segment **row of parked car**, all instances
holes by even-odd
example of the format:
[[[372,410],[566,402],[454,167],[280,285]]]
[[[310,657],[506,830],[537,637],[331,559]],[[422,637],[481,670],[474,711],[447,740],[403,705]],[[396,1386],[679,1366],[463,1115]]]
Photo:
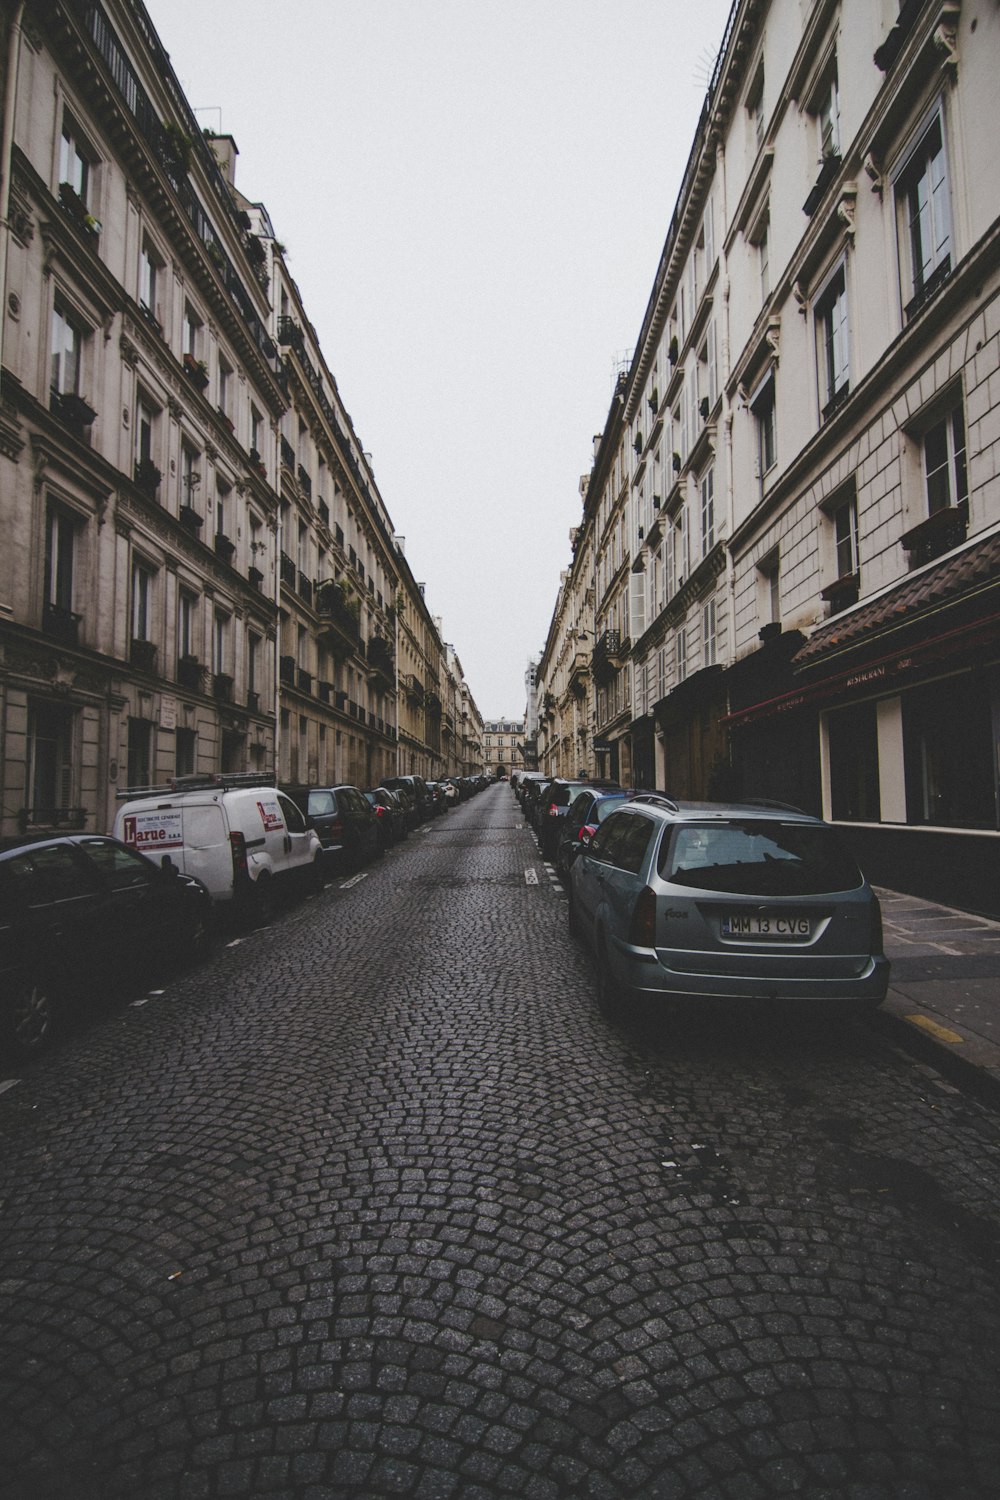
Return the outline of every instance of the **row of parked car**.
[[[877,1008],[885,998],[889,978],[879,901],[837,830],[819,818],[783,804],[761,800],[730,804],[680,801],[661,792],[624,789],[605,782],[587,783],[521,772],[513,780],[514,790],[547,858],[553,860],[566,885],[570,932],[586,944],[595,961],[600,1005],[607,1015],[677,1000],[788,1003],[800,1010],[863,1013]]]
[[[345,784],[324,787],[276,786],[272,777],[237,775],[181,777],[164,787],[122,796],[111,836],[79,834],[10,843],[0,851],[0,1050],[21,1060],[47,1047],[64,1011],[89,993],[134,981],[168,961],[189,960],[206,949],[218,918],[267,921],[279,897],[321,888],[329,874],[357,870],[424,821],[483,788],[484,779],[461,778],[433,784],[418,776],[391,777],[367,791]]]

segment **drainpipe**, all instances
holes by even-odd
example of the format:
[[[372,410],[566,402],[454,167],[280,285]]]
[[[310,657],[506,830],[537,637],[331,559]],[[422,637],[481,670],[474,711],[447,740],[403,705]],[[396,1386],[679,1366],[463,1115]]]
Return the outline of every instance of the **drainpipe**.
[[[17,98],[22,23],[26,0],[20,0],[12,22],[8,46],[7,89],[4,115],[2,145],[0,149],[0,172],[2,176],[2,194],[0,198],[0,369],[3,364],[3,349],[6,324],[6,286],[9,239],[10,235],[9,219],[10,190],[14,129]]]

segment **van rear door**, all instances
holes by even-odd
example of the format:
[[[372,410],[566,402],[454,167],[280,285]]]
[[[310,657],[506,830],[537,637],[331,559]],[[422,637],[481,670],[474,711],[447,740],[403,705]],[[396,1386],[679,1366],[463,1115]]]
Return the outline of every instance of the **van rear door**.
[[[214,901],[231,899],[233,892],[233,858],[222,808],[217,802],[208,802],[183,807],[184,831],[184,846],[181,852],[182,858],[173,857],[186,874],[196,877],[206,885]]]

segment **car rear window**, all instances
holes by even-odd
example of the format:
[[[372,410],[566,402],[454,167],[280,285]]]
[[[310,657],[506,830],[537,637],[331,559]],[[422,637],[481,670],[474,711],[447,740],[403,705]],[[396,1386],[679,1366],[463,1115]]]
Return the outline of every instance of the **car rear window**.
[[[857,888],[864,883],[860,870],[834,830],[823,825],[737,820],[720,823],[690,824],[678,828],[662,845],[659,860],[659,875],[670,883],[745,896],[815,895]]]
[[[333,794],[329,791],[311,791],[308,796],[308,812],[310,816],[317,816],[332,815],[335,810]]]

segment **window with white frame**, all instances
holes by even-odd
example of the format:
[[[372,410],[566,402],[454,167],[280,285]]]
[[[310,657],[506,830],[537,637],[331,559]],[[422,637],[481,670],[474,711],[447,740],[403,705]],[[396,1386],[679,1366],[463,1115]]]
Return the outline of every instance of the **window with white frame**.
[[[233,368],[220,356],[218,368],[218,408],[221,414],[229,420],[230,426],[232,426],[232,408],[234,377]]]
[[[84,207],[89,209],[91,205],[92,167],[92,154],[89,148],[83,144],[77,127],[67,116],[64,120],[59,149],[59,183],[68,185]]]
[[[709,466],[701,476],[699,487],[700,493],[701,547],[701,558],[707,557],[715,544],[716,537],[714,495],[714,464]]]
[[[819,154],[821,158],[839,157],[841,153],[838,75],[836,55],[834,54],[824,71],[815,97],[814,108],[819,137]]]
[[[904,310],[907,318],[912,317],[949,275],[952,264],[952,246],[950,190],[941,113],[939,109],[928,124],[897,177],[895,187],[898,219]]]
[[[816,300],[814,309],[819,369],[820,405],[824,420],[830,417],[840,406],[850,391],[850,349],[846,270],[843,261],[826,283]]]
[[[836,504],[831,514],[836,565],[836,578],[841,579],[856,575],[859,569],[858,534],[858,517],[856,496],[853,494]]]
[[[703,665],[707,667],[717,664],[717,624],[716,601],[713,597],[704,604],[702,614]]]
[[[236,535],[233,490],[219,478],[216,486],[215,517],[216,535],[228,539]]]
[[[46,516],[44,575],[44,601],[47,609],[70,615],[74,607],[74,570],[77,545],[78,522],[70,513],[50,501]]]
[[[922,441],[923,467],[928,514],[966,503],[968,498],[965,422],[963,404],[960,398],[947,412],[925,430]]]
[[[718,396],[717,373],[717,336],[714,318],[708,324],[703,342],[698,352],[698,392],[701,399],[699,410],[705,405],[705,417],[714,408]]]
[[[196,450],[186,442],[182,442],[180,486],[181,486],[180,505],[195,509],[198,492],[201,483],[200,456]]]
[[[53,395],[80,395],[80,388],[84,334],[81,323],[59,302],[53,308],[51,326],[50,385]]]
[[[771,369],[759,385],[750,402],[750,407],[756,428],[757,464],[758,475],[762,482],[777,462],[776,410],[774,373]]]
[[[687,675],[688,668],[687,651],[687,634],[686,627],[681,627],[676,631],[675,642],[675,652],[676,674],[678,683],[684,681]]]
[[[184,310],[182,342],[183,342],[183,353],[193,359],[198,359],[200,355],[201,336],[203,327],[201,320],[190,303],[186,303]]]
[[[218,609],[214,612],[213,621],[212,648],[212,670],[214,675],[222,675],[227,674],[229,659],[229,651],[230,617],[228,613]]]
[[[250,419],[250,447],[262,460],[263,426],[263,418],[257,408],[251,405]]]
[[[746,97],[746,107],[750,122],[750,140],[752,149],[755,154],[763,143],[765,131],[764,90],[765,83],[763,58],[761,59],[754,73],[752,82]]]
[[[152,638],[155,571],[149,564],[138,558],[133,560],[132,577],[132,640],[149,642]]]
[[[154,461],[155,440],[158,412],[148,396],[140,392],[137,400],[135,430],[137,463],[149,464]]]
[[[178,601],[178,658],[195,657],[197,654],[197,646],[196,632],[198,601],[197,596],[185,589],[181,589]]]
[[[141,245],[139,267],[139,305],[159,322],[158,303],[161,276],[164,269],[163,263],[150,240],[144,237]]]

